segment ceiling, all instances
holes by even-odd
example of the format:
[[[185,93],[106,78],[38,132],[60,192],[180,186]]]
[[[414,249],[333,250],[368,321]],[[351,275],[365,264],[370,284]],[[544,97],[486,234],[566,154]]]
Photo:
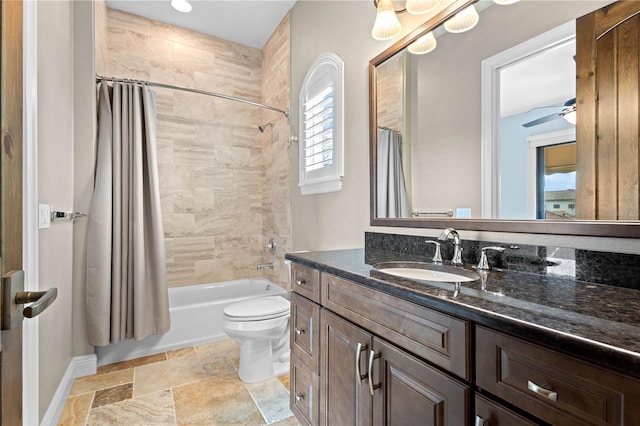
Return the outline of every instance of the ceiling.
[[[570,99],[575,98],[576,70],[574,57],[576,53],[575,40],[564,45],[555,47],[530,56],[500,71],[500,88],[501,92],[500,107],[500,116],[504,117],[528,111],[534,108],[540,108],[559,103],[563,104]],[[540,116],[548,115],[545,111],[540,110]]]
[[[261,49],[265,44],[278,25],[294,4],[296,0],[190,0],[193,7],[191,13],[182,13],[173,9],[170,4],[170,0],[106,0],[107,6],[116,9],[199,32],[252,47]]]

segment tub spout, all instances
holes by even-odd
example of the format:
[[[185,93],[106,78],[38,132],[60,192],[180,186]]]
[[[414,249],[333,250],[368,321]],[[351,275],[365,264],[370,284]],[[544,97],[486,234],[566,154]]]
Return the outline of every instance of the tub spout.
[[[274,267],[273,263],[266,263],[262,264],[258,264],[257,266],[257,270],[268,269],[273,269]]]

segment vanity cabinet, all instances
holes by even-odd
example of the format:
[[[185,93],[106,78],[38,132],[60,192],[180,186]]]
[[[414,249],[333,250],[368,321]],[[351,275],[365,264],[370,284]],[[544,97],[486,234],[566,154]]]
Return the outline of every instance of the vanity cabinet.
[[[292,275],[306,283],[292,286],[292,409],[301,423],[316,425],[399,425],[422,424],[457,426],[524,426],[548,424],[556,426],[581,426],[585,425],[616,426],[640,424],[640,380],[589,362],[566,353],[481,325],[482,319],[476,310],[476,321],[464,318],[464,309],[458,317],[429,307],[429,301],[415,303],[399,296],[405,289],[373,280],[359,283],[330,273],[294,264]]]
[[[470,417],[471,387],[458,377],[469,379],[471,375],[470,350],[470,327],[468,322],[326,273],[316,276],[311,269],[294,265],[291,279],[306,280],[305,284],[293,284],[291,319],[292,374],[291,407],[300,423],[330,425],[412,424],[419,418],[421,424],[446,425],[464,425]],[[318,293],[309,292],[317,278],[320,282],[319,291],[319,304],[307,297],[317,297]],[[317,336],[312,325],[317,323],[318,311],[321,332]],[[317,405],[316,394],[319,398],[319,414],[312,407]],[[440,370],[433,365],[444,368],[453,375]]]
[[[554,425],[624,425],[637,424],[640,417],[640,381],[593,365],[536,345],[495,331],[481,326],[476,326],[476,382],[477,386],[515,405],[541,419]]]

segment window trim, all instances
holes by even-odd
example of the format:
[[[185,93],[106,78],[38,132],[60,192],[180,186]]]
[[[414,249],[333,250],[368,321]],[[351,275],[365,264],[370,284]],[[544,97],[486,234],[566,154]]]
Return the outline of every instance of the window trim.
[[[300,91],[299,100],[299,144],[299,185],[302,195],[307,195],[338,191],[342,190],[342,178],[344,174],[344,153],[343,149],[344,129],[343,125],[344,121],[344,62],[338,55],[332,52],[328,52],[319,56],[310,67],[306,75]],[[314,85],[323,84],[326,80],[330,80],[332,86],[333,106],[332,124],[333,130],[332,165],[325,168],[308,171],[305,162],[305,103],[315,95],[321,93]],[[309,96],[311,90],[315,91]]]

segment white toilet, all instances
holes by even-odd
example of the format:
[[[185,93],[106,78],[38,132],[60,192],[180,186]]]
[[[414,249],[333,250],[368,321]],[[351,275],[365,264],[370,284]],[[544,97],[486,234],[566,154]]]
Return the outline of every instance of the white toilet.
[[[269,296],[267,297],[258,297],[229,305],[224,310],[223,331],[240,344],[240,353],[239,376],[244,383],[254,383],[284,374],[289,373],[289,333],[290,301],[281,296]]]

